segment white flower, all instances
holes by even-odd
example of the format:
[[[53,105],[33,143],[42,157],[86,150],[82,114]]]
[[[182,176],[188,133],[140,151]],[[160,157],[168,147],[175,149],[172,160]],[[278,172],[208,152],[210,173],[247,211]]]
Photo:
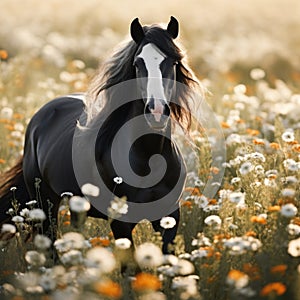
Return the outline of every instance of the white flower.
[[[239,192],[232,192],[229,196],[230,203],[231,202],[236,203],[245,202],[245,193]]]
[[[295,139],[294,132],[292,130],[288,130],[284,132],[281,137],[284,142],[293,142]]]
[[[173,228],[176,224],[176,222],[175,218],[171,217],[163,217],[160,221],[160,226],[165,229],[169,229]]]
[[[258,152],[253,152],[255,153],[250,153],[249,156],[252,160],[253,159],[259,160],[263,162],[265,162],[265,160],[266,160],[264,155],[263,154]]]
[[[34,241],[34,245],[39,249],[44,250],[48,249],[51,245],[52,241],[46,236],[38,234],[38,235],[35,236]]]
[[[4,107],[3,109],[2,107],[0,114],[1,118],[8,120],[9,120],[13,117],[13,113],[14,113],[12,108],[8,107]]]
[[[100,191],[98,187],[92,184],[88,183],[84,184],[81,188],[81,190],[84,195],[96,197],[99,196]]]
[[[21,216],[27,219],[29,216],[29,212],[30,212],[28,208],[25,208],[21,210],[20,213]]]
[[[251,162],[244,162],[239,169],[239,171],[241,175],[245,175],[252,171],[254,168]]]
[[[296,216],[296,215],[298,211],[297,207],[293,204],[291,203],[287,203],[289,204],[286,204],[282,206],[280,211],[281,215],[288,218],[292,218],[292,217]]]
[[[16,232],[16,227],[14,225],[10,224],[3,224],[1,230],[2,234],[3,233],[15,234]]]
[[[71,265],[75,266],[83,263],[83,259],[81,251],[73,249],[63,254],[60,258],[61,262],[65,265]]]
[[[38,208],[36,209],[30,210],[29,213],[29,218],[34,221],[44,221],[46,218],[46,216],[43,210]]]
[[[198,292],[197,283],[196,279],[192,276],[183,277],[179,276],[181,277],[175,277],[172,282],[172,289],[178,289],[185,292],[184,293],[186,296],[187,294],[187,299],[191,298],[195,298],[193,296],[197,295]]]
[[[264,78],[266,74],[265,75],[265,71],[259,68],[255,68],[251,70],[250,73],[250,77],[254,80],[259,80]]]
[[[118,185],[122,183],[123,181],[122,177],[114,177],[113,181],[117,184],[118,184]]]
[[[249,278],[247,274],[237,271],[235,272],[238,272],[238,276],[231,275],[232,270],[228,275],[226,280],[227,284],[228,284],[235,287],[236,289],[240,289],[245,287],[249,282]]]
[[[104,248],[100,247],[96,247],[87,251],[86,257],[85,264],[87,267],[96,268],[102,273],[108,273],[114,270],[114,269],[116,265],[116,261],[114,255],[108,250]]]
[[[201,258],[206,257],[208,256],[208,252],[207,248],[203,247],[198,248],[200,249],[194,250],[191,252],[191,261],[193,261],[197,259],[197,258]]]
[[[129,249],[131,247],[131,243],[132,244],[130,240],[126,238],[118,238],[120,239],[116,239],[115,242],[115,246],[120,249]]]
[[[196,205],[197,204],[199,208],[205,208],[208,204],[209,202],[206,196],[202,195],[200,196],[194,197],[194,201]]]
[[[241,178],[239,177],[234,177],[233,179],[232,177],[231,184],[236,184],[240,182],[241,182]]]
[[[109,209],[108,207],[108,213],[109,217],[114,218],[116,218],[120,216],[120,215],[127,214],[128,210],[128,204],[126,203],[127,199],[126,197],[122,197],[122,198],[115,197],[113,201],[112,199]]]
[[[294,189],[288,188],[286,188],[282,190],[281,193],[283,197],[294,197],[296,192]]]
[[[71,192],[63,192],[60,196],[61,198],[66,197],[72,197],[73,195],[73,193]]]
[[[190,262],[184,259],[179,259],[177,263],[172,266],[176,274],[181,275],[188,275],[193,273],[194,271],[194,265]]]
[[[75,232],[66,232],[62,237],[63,239],[67,244],[70,250],[71,249],[85,249],[87,246],[86,240],[82,234]]]
[[[299,257],[300,255],[300,238],[294,240],[291,240],[289,243],[288,248],[288,252],[291,256],[295,257]]]
[[[72,196],[69,202],[70,208],[71,211],[79,213],[81,212],[85,212],[89,210],[90,208],[90,203],[86,198],[78,196]]]
[[[46,262],[46,258],[44,254],[33,250],[31,251],[27,251],[25,255],[25,259],[28,264],[35,266],[42,266]]]
[[[37,201],[36,200],[32,200],[28,202],[27,201],[26,205],[32,207],[37,204]]]
[[[24,222],[24,218],[20,216],[14,216],[12,219],[13,222],[17,224],[18,223],[23,223]]]
[[[293,236],[300,235],[300,226],[296,224],[288,224],[287,229],[287,230],[290,235],[295,235]]]
[[[295,172],[300,170],[300,163],[299,163],[292,159],[287,159],[283,161],[283,164],[284,166],[287,170]]]
[[[156,267],[162,264],[163,260],[163,255],[161,249],[157,246],[152,243],[145,243],[140,245],[136,248],[136,250],[134,256],[138,264],[142,267],[149,267],[151,268]]]
[[[222,223],[222,221],[220,217],[216,215],[213,215],[206,217],[204,221],[205,224],[209,226],[216,227],[220,227],[221,223]]]
[[[198,233],[197,238],[192,241],[192,246],[202,247],[207,246],[211,246],[211,243],[209,238],[203,235],[205,234],[201,233]]]

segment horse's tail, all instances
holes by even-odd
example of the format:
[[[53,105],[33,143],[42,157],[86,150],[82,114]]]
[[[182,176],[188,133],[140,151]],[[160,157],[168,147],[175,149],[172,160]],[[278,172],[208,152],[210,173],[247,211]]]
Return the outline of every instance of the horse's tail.
[[[25,203],[29,199],[29,195],[26,186],[23,175],[23,171],[22,167],[23,163],[23,157],[21,157],[15,165],[10,169],[4,173],[0,175],[0,224],[9,221],[10,217],[7,212],[12,206],[12,200],[14,196],[23,207]],[[13,187],[17,188],[13,191],[11,191],[12,186]]]

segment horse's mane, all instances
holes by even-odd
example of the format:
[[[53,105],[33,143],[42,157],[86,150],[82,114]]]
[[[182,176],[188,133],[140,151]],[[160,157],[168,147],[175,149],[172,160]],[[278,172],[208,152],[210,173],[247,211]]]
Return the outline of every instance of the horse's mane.
[[[110,100],[105,91],[116,84],[132,79],[136,78],[135,68],[133,64],[134,57],[139,45],[132,40],[120,44],[111,57],[102,63],[91,83],[87,93],[86,105],[87,121],[87,125],[94,119],[105,106],[109,105]],[[172,119],[173,117],[185,131],[189,131],[191,126],[192,119],[190,110],[191,92],[197,89],[201,90],[199,83],[193,73],[185,62],[185,57],[183,52],[171,37],[169,33],[158,25],[143,26],[145,37],[143,43],[153,43],[164,53],[178,62],[176,66],[176,81],[182,83],[179,89],[176,89],[176,103],[170,103]]]

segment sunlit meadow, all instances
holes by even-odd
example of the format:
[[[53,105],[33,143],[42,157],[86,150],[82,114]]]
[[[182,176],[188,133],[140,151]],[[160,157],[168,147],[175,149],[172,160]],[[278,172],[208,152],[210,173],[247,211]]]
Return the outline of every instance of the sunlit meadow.
[[[58,217],[57,239],[54,244],[59,258],[53,263],[51,240],[42,235],[31,236],[32,229],[40,224],[46,216],[39,210],[38,201],[27,202],[27,209],[19,211],[17,201],[12,201],[11,213],[14,225],[5,224],[0,231],[0,299],[7,299],[140,299],[144,300],[177,299],[227,300],[244,299],[300,299],[300,215],[299,211],[300,145],[300,2],[296,0],[281,1],[275,0],[145,1],[51,0],[47,1],[29,0],[1,0],[0,12],[0,172],[7,170],[22,153],[26,125],[36,110],[54,97],[85,90],[97,66],[128,33],[128,27],[132,19],[138,16],[142,23],[167,22],[172,14],[180,20],[181,42],[185,46],[190,65],[208,91],[206,101],[210,104],[218,119],[226,140],[227,156],[225,173],[218,192],[213,199],[208,199],[200,193],[211,171],[218,173],[218,169],[211,170],[210,147],[205,132],[192,132],[194,148],[178,135],[189,171],[186,187],[181,200],[182,216],[174,247],[174,255],[163,256],[160,249],[161,237],[152,231],[151,224],[144,220],[134,231],[135,251],[130,253],[130,242],[125,239],[114,240],[106,221],[85,218],[90,203],[85,199],[64,194]],[[113,199],[111,214],[126,213],[126,199]],[[127,264],[138,271],[134,274],[120,272],[120,264]],[[96,187],[84,186],[84,194],[88,196],[98,192]],[[174,225],[174,220],[166,218],[161,221],[166,230]],[[70,209],[75,217],[71,220]]]

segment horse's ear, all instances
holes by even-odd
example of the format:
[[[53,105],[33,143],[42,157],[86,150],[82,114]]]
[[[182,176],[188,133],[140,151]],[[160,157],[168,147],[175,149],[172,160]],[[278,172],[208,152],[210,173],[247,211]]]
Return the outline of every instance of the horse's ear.
[[[178,35],[179,31],[179,24],[176,18],[172,16],[171,17],[170,21],[167,27],[167,31],[171,36],[174,40]]]
[[[145,35],[142,27],[140,23],[138,18],[135,18],[132,22],[130,27],[130,31],[132,39],[138,44],[142,41]]]

